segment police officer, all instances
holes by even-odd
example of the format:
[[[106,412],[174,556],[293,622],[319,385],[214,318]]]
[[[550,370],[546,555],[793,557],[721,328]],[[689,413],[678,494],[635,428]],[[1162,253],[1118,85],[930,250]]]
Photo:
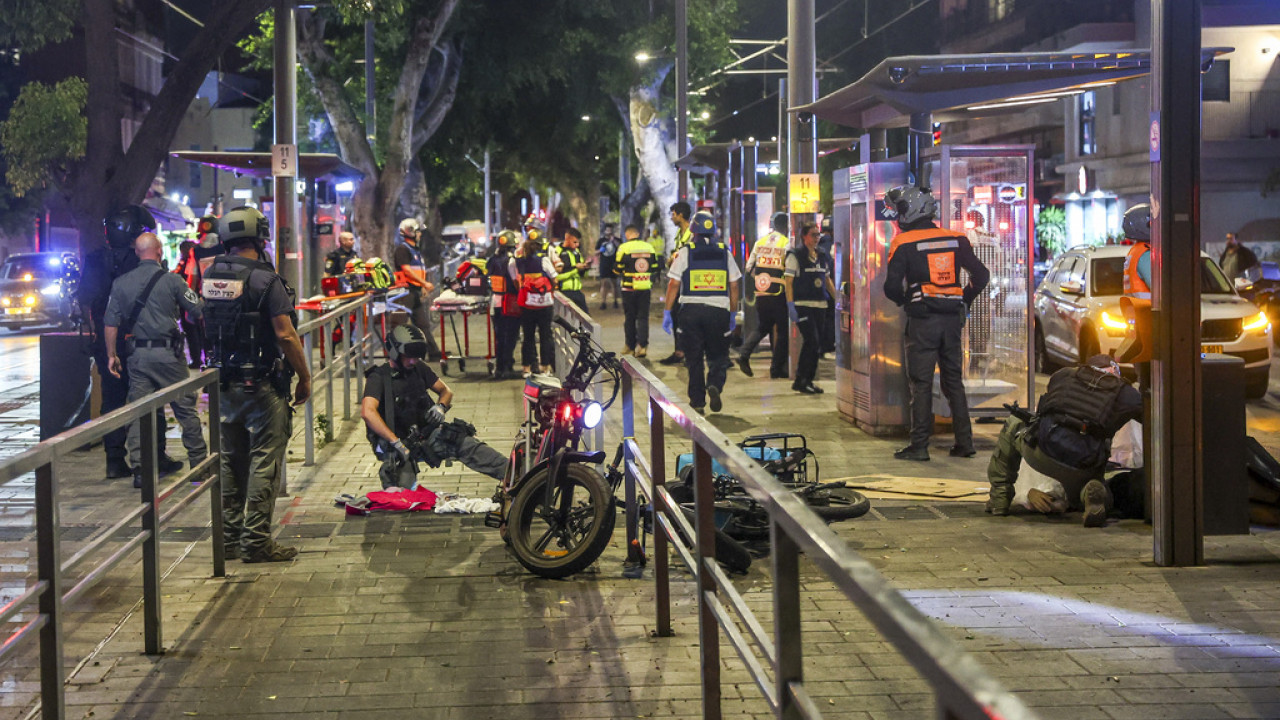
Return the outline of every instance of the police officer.
[[[128,360],[129,402],[187,379],[190,373],[183,357],[183,338],[178,326],[183,312],[198,320],[204,304],[182,277],[165,271],[160,264],[163,252],[161,242],[155,234],[148,232],[140,235],[135,242],[135,252],[140,262],[137,267],[121,276],[113,284],[104,318],[109,373],[116,378],[124,377],[123,362],[117,351],[117,339],[124,337]],[[192,469],[207,456],[207,449],[202,430],[202,424],[196,410],[197,394],[192,392],[172,401],[170,406],[182,430],[182,440]],[[141,488],[140,439],[139,422],[129,425],[126,443],[129,463],[134,469],[134,488]]]
[[[254,207],[235,208],[221,218],[220,239],[227,254],[217,257],[203,277],[206,330],[211,351],[211,365],[220,368],[223,387],[220,405],[224,542],[228,558],[239,558],[248,563],[286,561],[297,555],[297,548],[281,546],[273,540],[271,523],[279,475],[291,429],[290,386],[292,373],[299,377],[292,394],[293,405],[301,405],[311,394],[311,376],[293,320],[294,292],[262,254],[269,236],[269,221]]]
[[[510,267],[519,238],[518,234],[511,230],[502,230],[495,240],[495,252],[486,265],[486,273],[492,293],[491,314],[493,323],[495,343],[495,365],[493,379],[498,380],[519,378],[520,374],[514,372],[514,353],[520,330],[520,307],[518,303],[518,286],[510,277]]]
[[[746,264],[746,272],[751,275],[754,271],[753,281],[757,322],[755,331],[747,338],[739,350],[738,367],[749,377],[753,376],[749,358],[762,339],[773,333],[770,377],[776,379],[788,377],[789,349],[789,332],[787,302],[784,291],[784,268],[789,242],[788,238],[789,218],[788,213],[778,212],[772,218],[772,231],[755,242]]]
[[[125,405],[129,394],[129,384],[125,374],[128,364],[127,359],[122,359],[120,377],[109,372],[109,359],[106,347],[104,318],[115,279],[136,268],[139,262],[134,250],[134,242],[143,232],[153,232],[157,226],[155,219],[145,207],[130,204],[103,219],[107,246],[93,251],[86,256],[77,298],[82,310],[82,316],[88,319],[87,331],[91,339],[91,351],[100,377],[101,413],[105,414]],[[104,436],[103,445],[106,456],[106,476],[113,479],[133,476],[133,471],[127,460],[126,440],[129,428],[120,428]],[[156,426],[159,467],[162,473],[177,472],[182,466],[181,462],[170,458],[164,452],[165,443],[163,411],[158,410]],[[114,353],[124,358],[123,337],[119,337]]]
[[[335,277],[345,272],[348,261],[358,258],[354,248],[354,234],[348,231],[339,232],[337,241],[339,246],[327,254],[326,259],[325,272],[326,276]]]
[[[687,202],[680,201],[675,203],[669,208],[670,218],[677,228],[677,232],[673,250],[670,256],[669,267],[673,266],[681,251],[693,245],[693,233],[690,226],[691,222],[692,209]],[[679,316],[673,317],[674,350],[670,355],[658,361],[663,365],[677,365],[685,361],[685,357],[681,343],[683,337],[679,332]],[[669,307],[673,300],[669,299],[665,301]]]
[[[580,249],[581,232],[571,227],[566,229],[558,251],[556,264],[558,290],[589,316],[589,308],[583,290],[583,275],[589,265]]]
[[[910,444],[893,455],[900,460],[929,461],[928,444],[933,428],[932,383],[935,366],[939,369],[942,390],[951,409],[955,440],[949,455],[969,458],[976,454],[962,376],[962,334],[968,307],[987,285],[990,273],[974,253],[969,239],[961,233],[938,228],[934,222],[938,204],[927,188],[901,185],[886,192],[885,205],[896,212],[900,232],[892,239],[884,289],[887,298],[906,309],[906,361],[911,390],[912,419]],[[968,282],[961,285],[960,269],[968,272]]]
[[[624,314],[624,355],[633,354],[638,358],[646,357],[649,335],[649,311],[651,299],[652,274],[656,258],[651,244],[646,240],[641,239],[639,230],[634,226],[627,226],[624,231],[625,241],[617,250],[614,271],[621,279],[621,291]]]
[[[1068,507],[1084,510],[1084,526],[1099,527],[1104,525],[1114,492],[1118,507],[1130,515],[1141,517],[1144,491],[1140,486],[1107,487],[1102,480],[1109,456],[1112,437],[1129,421],[1142,419],[1143,403],[1138,391],[1120,377],[1120,368],[1109,355],[1096,355],[1080,366],[1061,369],[1050,378],[1047,390],[1040,400],[1033,423],[1022,413],[1015,413],[1004,424],[988,467],[991,489],[986,511],[994,515],[1007,515],[1014,495],[1014,486],[1022,459],[1037,470],[1062,483]]]
[[[441,461],[456,459],[471,469],[501,481],[507,469],[507,457],[474,437],[475,428],[461,419],[445,424],[445,415],[451,408],[453,392],[423,360],[427,353],[426,335],[413,325],[406,324],[395,327],[388,336],[386,345],[389,363],[376,366],[367,372],[367,379],[361,402],[361,415],[376,456],[383,461],[379,474],[383,489],[416,489],[418,483],[414,457],[425,458],[433,468]],[[405,443],[412,430],[418,430],[423,448]]]
[[[725,244],[717,239],[714,218],[709,212],[699,211],[692,219],[690,225],[694,239],[693,244],[677,254],[669,271],[663,325],[664,331],[671,333],[675,324],[672,311],[678,300],[680,317],[677,344],[684,352],[688,376],[688,393],[691,407],[702,413],[709,397],[709,408],[715,413],[722,409],[722,393],[729,365],[729,336],[736,325],[738,288],[741,272]]]
[[[803,223],[801,227],[802,246],[788,253],[785,262],[785,283],[786,305],[789,317],[797,326],[802,342],[792,389],[805,394],[820,394],[824,391],[814,383],[821,350],[821,325],[825,320],[826,302],[835,292],[831,274],[831,259],[817,248],[820,232],[816,223]]]
[[[399,225],[400,239],[393,251],[393,264],[396,273],[402,273],[408,284],[409,294],[407,304],[411,321],[427,333],[428,359],[432,362],[438,361],[441,354],[429,331],[436,326],[433,322],[427,297],[434,289],[435,285],[427,280],[425,272],[425,263],[419,245],[422,229],[420,224],[415,218],[405,218]]]

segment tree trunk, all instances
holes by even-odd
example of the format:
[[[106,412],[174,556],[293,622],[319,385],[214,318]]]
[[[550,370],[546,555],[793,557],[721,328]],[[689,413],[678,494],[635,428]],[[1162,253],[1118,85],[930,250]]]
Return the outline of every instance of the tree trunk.
[[[641,231],[642,237],[647,237],[646,224],[643,212],[651,197],[647,180],[642,174],[631,193],[622,200],[620,208],[620,231],[625,229],[628,225],[633,225]]]
[[[633,141],[638,159],[653,199],[658,204],[662,221],[662,232],[669,253],[673,246],[677,229],[666,210],[678,200],[678,179],[674,164],[677,146],[674,120],[661,109],[658,96],[662,81],[671,68],[669,64],[665,69],[659,71],[651,83],[632,87],[629,94],[630,123]]]

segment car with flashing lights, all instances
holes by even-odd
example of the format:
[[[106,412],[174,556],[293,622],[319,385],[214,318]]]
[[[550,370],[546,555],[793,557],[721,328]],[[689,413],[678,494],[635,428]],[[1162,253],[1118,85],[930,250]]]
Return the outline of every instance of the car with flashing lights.
[[[36,252],[11,254],[0,266],[0,326],[13,331],[36,325],[70,327],[75,306],[74,297],[80,278],[80,265],[76,254],[65,252]]]
[[[1098,353],[1113,354],[1124,340],[1127,324],[1119,305],[1123,292],[1124,260],[1131,248],[1127,244],[1072,248],[1055,260],[1034,294],[1034,347],[1037,372],[1049,373],[1061,366],[1075,364]],[[1201,252],[1201,348],[1205,353],[1222,353],[1242,358],[1245,364],[1245,397],[1260,398],[1266,394],[1270,370],[1273,332],[1269,317],[1255,305],[1239,295],[1233,284],[1207,254]]]

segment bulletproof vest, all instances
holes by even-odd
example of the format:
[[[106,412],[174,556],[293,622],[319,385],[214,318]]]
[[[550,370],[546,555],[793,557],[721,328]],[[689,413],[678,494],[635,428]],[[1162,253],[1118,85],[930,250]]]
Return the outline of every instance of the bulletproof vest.
[[[115,279],[137,267],[139,260],[131,247],[124,249],[108,247],[104,247],[89,253],[86,257],[81,279],[77,292],[78,300],[87,310],[97,331],[93,345],[96,352],[105,352],[104,319],[112,285]],[[116,351],[124,353],[124,335],[120,334]]]
[[[788,253],[796,259],[799,269],[797,275],[793,281],[793,297],[795,301],[825,301],[827,297],[825,282],[827,275],[827,266],[825,262],[825,256],[820,255],[816,261],[810,261],[808,249],[803,247]]]
[[[227,255],[217,258],[203,277],[202,294],[206,303],[204,313],[206,333],[211,352],[210,365],[224,369],[242,377],[259,378],[271,372],[282,355],[277,343],[272,319],[262,306],[273,282],[285,283],[269,264],[236,256]],[[255,273],[268,273],[272,279],[259,290],[251,289],[250,278]],[[292,299],[293,291],[285,284],[286,290]]]
[[[651,289],[654,258],[652,246],[646,241],[640,240],[633,240],[625,243],[618,249],[618,253],[622,258],[623,273],[622,280],[622,289],[629,291],[643,291]]]
[[[580,251],[561,247],[560,256],[565,268],[557,277],[557,282],[561,290],[581,290],[583,285],[581,274],[575,266],[583,261]]]
[[[1082,367],[1063,371],[1070,373],[1070,382],[1052,383],[1052,389],[1041,397],[1037,412],[1041,417],[1051,417],[1063,421],[1077,431],[1108,440],[1117,427],[1113,427],[1117,420],[1113,409],[1118,398],[1127,383],[1118,376],[1089,367]]]
[[[723,242],[717,241],[696,242],[685,251],[688,255],[688,264],[682,276],[680,294],[682,298],[709,297],[726,297],[728,292],[729,255]]]
[[[776,232],[772,232],[757,241],[753,249],[754,259],[754,287],[757,296],[779,296],[785,291],[783,281],[788,241],[786,237]]]

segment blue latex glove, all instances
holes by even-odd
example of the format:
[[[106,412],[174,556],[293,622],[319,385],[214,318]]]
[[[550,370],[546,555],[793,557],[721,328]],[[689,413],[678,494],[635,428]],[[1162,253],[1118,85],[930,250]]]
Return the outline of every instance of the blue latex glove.
[[[792,323],[799,323],[799,318],[796,306],[794,302],[788,302],[787,305],[788,314],[789,318]]]
[[[737,326],[737,322],[736,313],[732,312],[730,314],[730,325],[729,332],[731,333],[735,330]]]
[[[662,330],[669,335],[673,333],[673,319],[670,310],[664,310],[662,325]]]

